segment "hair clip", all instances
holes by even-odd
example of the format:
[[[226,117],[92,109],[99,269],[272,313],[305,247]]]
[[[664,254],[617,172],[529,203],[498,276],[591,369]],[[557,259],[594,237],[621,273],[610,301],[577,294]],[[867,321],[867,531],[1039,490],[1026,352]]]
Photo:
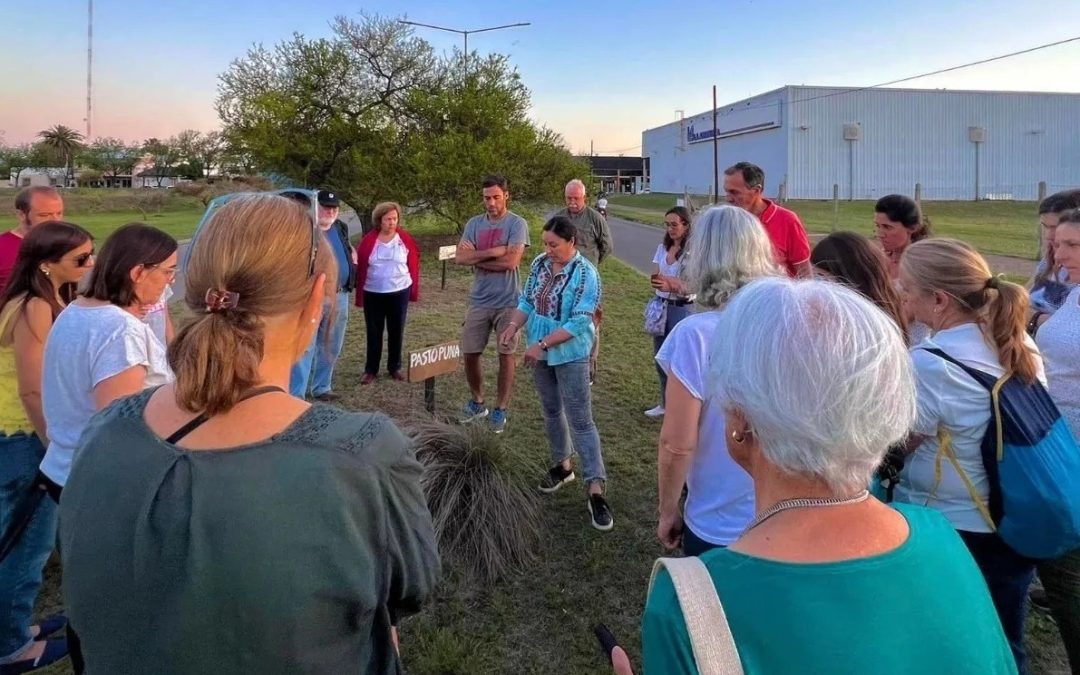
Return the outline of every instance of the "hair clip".
[[[985,289],[991,289],[998,290],[1001,281],[1004,275],[1000,274],[996,276],[991,276],[987,281],[985,285]]]
[[[237,307],[240,297],[239,293],[224,290],[208,289],[204,299],[206,306],[206,312],[212,313],[234,309]]]

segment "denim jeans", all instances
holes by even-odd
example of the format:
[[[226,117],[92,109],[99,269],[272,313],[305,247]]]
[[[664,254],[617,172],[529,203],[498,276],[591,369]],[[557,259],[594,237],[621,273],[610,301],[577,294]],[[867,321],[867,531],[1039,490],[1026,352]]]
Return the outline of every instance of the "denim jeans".
[[[1061,635],[1073,675],[1080,675],[1080,548],[1054,560],[1040,561],[1037,565],[1039,576],[1043,584],[1051,611]]]
[[[402,370],[403,329],[406,319],[411,287],[392,293],[376,293],[363,291],[367,349],[364,372],[374,375],[378,374],[381,357],[384,331],[387,337],[387,372],[391,374]]]
[[[56,503],[42,494],[28,524],[5,559],[0,562],[0,664],[12,661],[32,642],[30,631],[34,604],[41,586],[44,567],[55,545],[57,524]],[[17,506],[32,495],[39,466],[46,450],[35,434],[17,433],[12,435],[0,434],[0,532],[6,532]]]
[[[545,422],[545,428],[551,451],[552,466],[569,459],[575,449],[581,460],[585,483],[606,480],[599,435],[592,416],[591,391],[589,383],[590,359],[584,359],[551,367],[544,361],[538,362],[534,369],[534,378]]]
[[[665,331],[663,336],[653,336],[654,356],[658,353],[667,337],[678,323],[688,316],[692,308],[692,305],[677,306],[669,303],[666,309],[666,316]],[[654,365],[657,371],[659,377],[660,391],[660,405],[664,407],[666,400],[666,394],[667,374],[654,359]]]
[[[1028,590],[1034,578],[1035,568],[1034,561],[1017,554],[995,533],[978,533],[957,531],[983,574],[1017,665],[1020,675],[1027,673],[1026,654],[1024,643],[1024,628]]]
[[[703,554],[711,550],[719,548],[726,548],[726,546],[711,543],[704,540],[697,536],[689,527],[684,524],[682,539],[682,549],[684,556],[691,557],[699,557]]]
[[[336,311],[331,318],[330,303],[326,302],[318,329],[311,344],[299,361],[292,368],[290,379],[290,393],[297,397],[305,397],[309,391],[315,396],[329,393],[331,389],[334,367],[343,347],[348,319],[350,294],[346,292],[338,292],[336,299]]]

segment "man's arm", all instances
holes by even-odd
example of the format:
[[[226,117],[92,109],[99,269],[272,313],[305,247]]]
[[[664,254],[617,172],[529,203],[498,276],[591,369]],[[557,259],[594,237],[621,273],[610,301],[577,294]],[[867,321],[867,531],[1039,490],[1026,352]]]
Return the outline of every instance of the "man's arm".
[[[605,218],[596,213],[598,225],[597,238],[598,260],[598,264],[603,262],[605,258],[613,254],[614,248],[610,227]]]
[[[516,246],[497,247],[501,249],[505,249],[505,253],[499,256],[476,263],[475,266],[480,269],[495,272],[516,269],[520,264],[525,249],[524,245],[514,245]]]
[[[795,278],[807,279],[813,277],[813,271],[812,266],[809,260],[803,261],[805,262],[798,263],[793,266],[795,270]]]
[[[507,247],[503,246],[477,251],[472,243],[462,238],[458,245],[453,262],[459,265],[474,266],[484,262],[490,262],[503,256],[507,253]]]

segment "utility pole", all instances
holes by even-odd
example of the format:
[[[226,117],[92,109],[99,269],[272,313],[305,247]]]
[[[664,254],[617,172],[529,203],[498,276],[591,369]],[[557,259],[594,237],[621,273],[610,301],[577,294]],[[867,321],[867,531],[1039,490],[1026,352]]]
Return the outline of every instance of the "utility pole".
[[[712,137],[713,143],[713,169],[714,176],[713,204],[719,203],[719,175],[718,152],[718,138],[719,134],[717,124],[717,96],[716,85],[712,86],[712,98],[713,106],[712,111],[713,133]]]
[[[92,137],[92,75],[93,53],[93,0],[88,0],[88,25],[87,72],[86,123],[86,141],[89,142]]]
[[[464,36],[464,51],[463,56],[466,73],[467,71],[469,55],[468,48],[468,38],[469,34],[488,32],[510,28],[519,27],[530,26],[531,22],[525,22],[496,26],[472,30],[465,30],[446,27],[404,20],[398,20],[398,23],[412,26],[416,26],[460,34]]]

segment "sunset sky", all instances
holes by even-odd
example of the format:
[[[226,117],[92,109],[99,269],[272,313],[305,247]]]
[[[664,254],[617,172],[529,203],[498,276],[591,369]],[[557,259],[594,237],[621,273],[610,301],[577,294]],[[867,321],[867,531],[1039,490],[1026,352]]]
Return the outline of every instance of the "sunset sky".
[[[561,133],[574,151],[588,151],[591,140],[597,153],[637,154],[643,130],[673,121],[678,108],[690,115],[709,108],[712,84],[718,85],[721,104],[789,84],[865,86],[1080,35],[1080,1],[1006,0],[953,1],[923,0],[875,5],[854,0],[627,1],[616,3],[550,1],[494,2],[416,0],[361,2],[341,0],[187,0],[177,3],[95,0],[95,136],[117,136],[129,141],[169,136],[184,128],[207,130],[219,127],[213,106],[218,76],[255,41],[271,45],[297,31],[310,36],[326,36],[332,16],[366,11],[466,29],[526,21],[533,26],[469,37],[471,49],[509,53],[532,92],[534,118]],[[31,3],[0,2],[0,25],[5,25],[0,125],[5,143],[31,141],[39,130],[60,123],[84,130],[86,63],[86,0],[60,0],[45,10]],[[1080,41],[1044,51],[903,85],[928,88],[1080,91]],[[441,50],[460,44],[460,36],[420,29],[418,33]]]

